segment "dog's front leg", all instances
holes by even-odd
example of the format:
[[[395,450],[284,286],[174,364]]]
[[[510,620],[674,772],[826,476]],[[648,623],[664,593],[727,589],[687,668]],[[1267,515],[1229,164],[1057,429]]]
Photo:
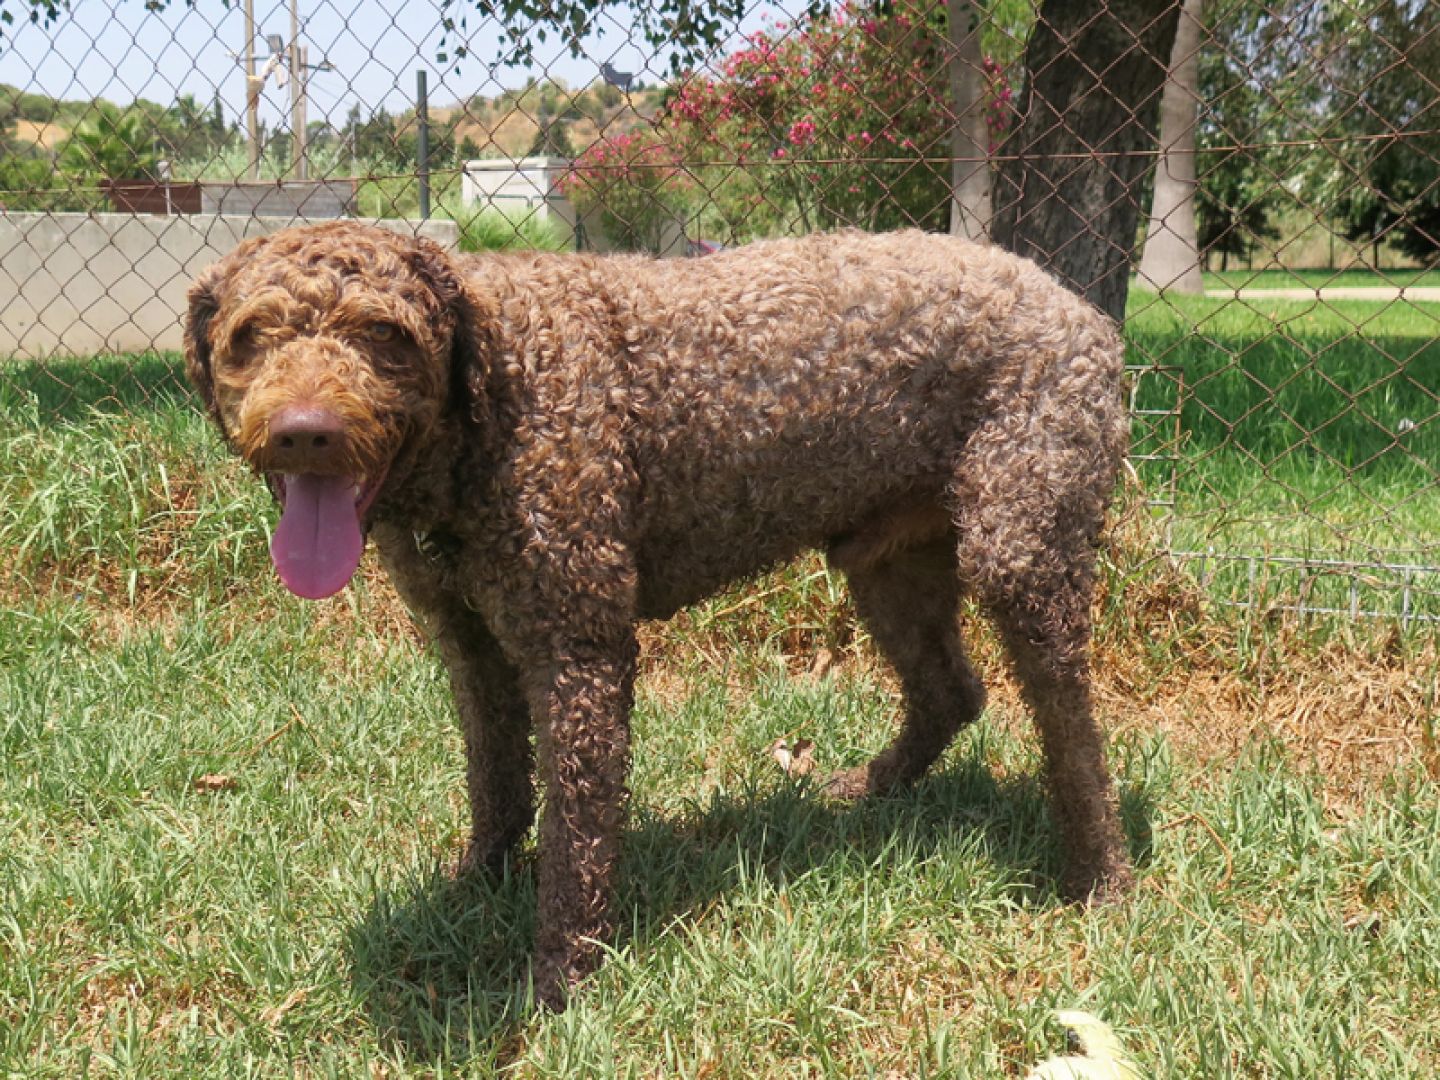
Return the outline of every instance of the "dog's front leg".
[[[458,869],[480,869],[499,874],[524,838],[534,820],[530,709],[515,666],[509,662],[483,617],[467,606],[449,579],[454,569],[418,544],[413,533],[381,523],[373,530],[382,559],[396,588],[439,651],[449,677],[465,748],[471,831]]]
[[[515,671],[479,619],[467,612],[465,620],[437,638],[450,678],[465,745],[468,796],[471,810],[471,834],[460,863],[460,870],[482,869],[499,875],[533,823],[532,760],[530,746],[530,712]]]
[[[607,648],[591,642],[575,643],[554,660],[547,683],[536,688],[535,711],[540,733],[539,750],[545,792],[540,837],[535,985],[537,998],[553,1008],[563,1008],[569,989],[599,964],[601,948],[613,935],[613,889],[627,802],[625,782],[629,763],[629,716],[632,700],[637,650],[632,632]]]

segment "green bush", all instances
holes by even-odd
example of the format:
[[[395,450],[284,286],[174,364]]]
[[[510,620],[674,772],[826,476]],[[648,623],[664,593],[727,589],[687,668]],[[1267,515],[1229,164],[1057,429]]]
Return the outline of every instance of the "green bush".
[[[459,245],[462,251],[471,252],[506,250],[533,250],[560,251],[570,246],[566,230],[533,211],[510,214],[494,208],[478,208],[463,206],[455,199],[446,199],[437,205],[436,216],[453,219],[461,229]]]

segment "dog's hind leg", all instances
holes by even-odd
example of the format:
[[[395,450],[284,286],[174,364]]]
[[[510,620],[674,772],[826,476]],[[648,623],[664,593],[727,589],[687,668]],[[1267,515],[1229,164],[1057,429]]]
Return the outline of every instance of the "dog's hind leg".
[[[967,660],[961,636],[958,610],[960,595],[953,537],[942,519],[939,534],[917,546],[894,550],[884,542],[863,550],[852,540],[832,550],[832,562],[847,571],[857,610],[880,651],[895,670],[901,682],[905,710],[901,728],[894,741],[867,764],[833,775],[826,789],[839,797],[856,798],[904,786],[922,776],[954,739],[959,730],[979,717],[985,702],[984,687]],[[864,558],[873,552],[879,559]]]
[[[1090,667],[1091,611],[1099,538],[1112,477],[1107,450],[1069,432],[1064,422],[1028,423],[1012,416],[1010,430],[974,438],[957,477],[961,579],[990,614],[1010,654],[1025,700],[1032,710],[1042,742],[1053,817],[1060,831],[1066,858],[1064,889],[1073,899],[1101,898],[1124,891],[1133,879],[1092,701]]]
[[[1086,900],[1124,891],[1131,882],[1131,871],[1104,754],[1102,737],[1094,718],[1088,661],[1090,574],[1078,572],[1036,582],[1026,594],[987,598],[986,605],[1009,651],[1025,699],[1033,712],[1042,741],[1052,811],[1062,838],[1067,860],[1063,886],[1071,899]]]

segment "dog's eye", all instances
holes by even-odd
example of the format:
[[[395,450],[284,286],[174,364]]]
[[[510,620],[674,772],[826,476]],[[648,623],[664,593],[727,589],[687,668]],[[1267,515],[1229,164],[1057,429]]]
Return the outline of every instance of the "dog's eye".
[[[256,342],[256,331],[253,324],[246,324],[234,330],[229,337],[228,348],[231,363],[236,366],[244,366],[250,358],[249,352]]]
[[[380,321],[371,324],[367,329],[367,336],[373,341],[379,343],[386,343],[397,339],[401,333],[398,327],[391,323]]]

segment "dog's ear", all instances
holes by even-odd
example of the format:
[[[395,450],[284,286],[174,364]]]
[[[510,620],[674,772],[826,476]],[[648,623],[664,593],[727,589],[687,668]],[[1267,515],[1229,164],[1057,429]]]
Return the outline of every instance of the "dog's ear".
[[[457,259],[439,244],[425,237],[417,237],[411,250],[411,268],[429,288],[440,310],[440,316],[450,324],[452,365],[462,369],[482,366],[486,359],[477,303],[467,287]]]
[[[459,259],[429,238],[417,237],[411,250],[411,267],[430,290],[450,331],[449,376],[452,394],[468,403],[468,411],[477,423],[483,423],[487,396],[485,390],[494,348],[490,333],[494,320],[485,300],[467,285]]]
[[[219,424],[220,418],[211,363],[211,352],[208,333],[210,322],[220,307],[216,287],[221,275],[217,267],[212,266],[203,271],[187,292],[188,307],[184,327],[184,347],[187,375],[200,394],[208,412]]]

